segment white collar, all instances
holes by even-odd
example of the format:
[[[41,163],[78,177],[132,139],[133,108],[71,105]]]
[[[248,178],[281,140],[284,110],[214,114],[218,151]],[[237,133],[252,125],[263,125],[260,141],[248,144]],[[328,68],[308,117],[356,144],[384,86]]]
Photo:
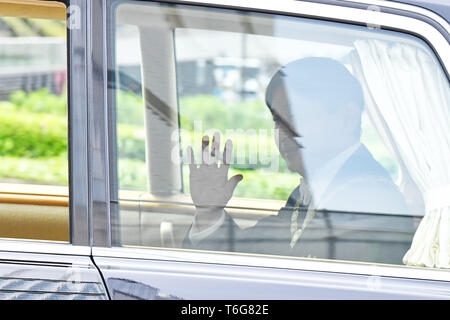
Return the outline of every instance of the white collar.
[[[192,225],[190,230],[189,233],[189,237],[191,241],[196,246],[199,242],[208,237],[216,231],[224,223],[225,219],[225,213],[226,212],[222,211],[222,214],[218,221],[216,222],[211,226],[201,231],[197,231],[195,227],[195,224]]]

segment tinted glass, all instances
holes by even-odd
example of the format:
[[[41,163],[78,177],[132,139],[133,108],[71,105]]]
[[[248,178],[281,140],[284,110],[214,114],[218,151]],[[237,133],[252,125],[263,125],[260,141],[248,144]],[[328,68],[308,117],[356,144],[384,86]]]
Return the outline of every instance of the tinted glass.
[[[15,13],[19,16],[4,16],[0,11],[0,77],[1,81],[0,94],[0,238],[18,238],[65,241],[69,241],[68,172],[68,145],[66,41],[66,25],[63,14],[61,20],[55,19],[32,18],[33,12],[25,4],[3,4],[3,8]],[[48,14],[54,11],[51,7]]]
[[[114,244],[120,246],[167,247],[397,264],[421,264],[410,257],[417,252],[413,239],[420,222],[423,230],[429,226],[426,220],[440,210],[446,196],[431,190],[447,188],[449,173],[445,165],[450,153],[441,149],[449,140],[449,87],[446,77],[433,53],[423,41],[410,35],[373,28],[308,19],[235,11],[127,2],[116,6],[114,14],[114,64],[113,144],[117,146],[112,160],[118,192],[112,195]],[[415,245],[429,245],[419,234]],[[437,123],[444,137],[431,128]],[[424,177],[430,168],[433,176]]]

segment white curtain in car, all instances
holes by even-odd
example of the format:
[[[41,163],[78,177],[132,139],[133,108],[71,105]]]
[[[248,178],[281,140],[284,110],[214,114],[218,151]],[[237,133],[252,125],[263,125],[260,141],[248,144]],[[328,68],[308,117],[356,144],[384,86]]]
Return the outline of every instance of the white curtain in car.
[[[421,221],[414,236],[411,246],[403,258],[403,262],[408,265],[444,268],[450,268],[450,92],[449,83],[439,64],[432,54],[423,48],[412,45],[378,40],[359,40],[355,42],[356,54],[352,58],[353,70],[365,90],[367,113],[387,145],[407,170],[409,175],[422,193],[425,206],[425,216]]]

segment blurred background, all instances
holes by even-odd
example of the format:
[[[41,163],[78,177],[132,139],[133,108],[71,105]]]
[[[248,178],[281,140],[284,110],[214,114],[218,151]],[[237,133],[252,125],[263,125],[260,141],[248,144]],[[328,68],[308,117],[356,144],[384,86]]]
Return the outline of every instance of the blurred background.
[[[241,197],[286,200],[299,183],[299,176],[289,171],[276,146],[272,130],[274,125],[271,113],[265,104],[265,92],[272,75],[282,66],[293,60],[310,56],[327,56],[343,62],[350,70],[351,67],[346,60],[353,47],[305,40],[286,39],[252,34],[183,28],[175,29],[174,39],[181,154],[185,158],[187,146],[192,145],[197,162],[200,158],[200,147],[203,134],[212,135],[217,129],[222,135],[222,150],[226,139],[232,139],[234,146],[234,159],[229,176],[240,173],[245,177],[234,191],[234,196]],[[115,28],[116,65],[119,87],[116,91],[117,106],[118,160],[119,189],[148,191],[148,175],[145,160],[145,130],[142,91],[142,52],[138,27],[119,23]],[[364,114],[363,119],[362,140],[376,158],[388,171],[394,180],[398,177],[398,166],[386,148],[368,119]],[[189,193],[189,167],[182,164],[183,192]]]
[[[235,157],[230,176],[238,173],[244,174],[244,178],[235,192],[236,196],[256,198],[285,199],[298,184],[298,176],[289,172],[275,145],[272,133],[273,124],[272,117],[264,103],[265,88],[273,73],[283,64],[298,58],[300,54],[310,56],[327,54],[339,60],[350,52],[348,47],[329,45],[323,47],[300,42],[238,33],[222,33],[217,36],[217,31],[178,29],[175,35],[177,85],[182,157],[188,145],[199,146],[202,134],[218,130],[223,134],[222,146],[227,138],[233,139],[235,147]],[[66,35],[65,21],[11,17],[1,17],[0,25],[0,182],[7,182],[68,185],[68,143]],[[145,162],[145,133],[143,111],[141,68],[141,48],[137,26],[122,24],[116,28],[116,61],[120,85],[117,96],[119,188],[143,191],[147,190],[147,168]],[[397,165],[385,148],[370,124],[366,120],[363,131],[363,140],[375,156],[388,170],[395,180],[397,176]],[[189,169],[183,164],[183,191],[189,193],[188,177]],[[256,148],[256,159],[249,159],[251,148]],[[196,134],[194,124],[201,123],[202,132]],[[233,136],[226,136],[227,130],[234,130]],[[262,155],[260,150],[265,150],[266,154]]]
[[[0,17],[0,182],[33,183],[63,185],[68,185],[67,131],[68,125],[67,120],[66,23],[62,20],[35,19],[14,17]]]

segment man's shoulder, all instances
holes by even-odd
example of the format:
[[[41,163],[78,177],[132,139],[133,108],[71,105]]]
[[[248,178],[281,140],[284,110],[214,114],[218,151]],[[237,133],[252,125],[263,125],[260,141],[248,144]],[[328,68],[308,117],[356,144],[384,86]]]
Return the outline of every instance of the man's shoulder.
[[[376,176],[385,178],[392,181],[388,173],[384,167],[375,159],[371,153],[363,143],[360,146],[346,162],[342,168],[341,172],[350,176],[359,176],[363,175],[368,176]]]
[[[327,207],[351,211],[384,212],[397,212],[406,210],[406,205],[403,196],[389,174],[373,157],[367,148],[363,144],[361,147],[351,156],[338,173],[336,177],[327,192],[326,201]]]

